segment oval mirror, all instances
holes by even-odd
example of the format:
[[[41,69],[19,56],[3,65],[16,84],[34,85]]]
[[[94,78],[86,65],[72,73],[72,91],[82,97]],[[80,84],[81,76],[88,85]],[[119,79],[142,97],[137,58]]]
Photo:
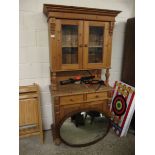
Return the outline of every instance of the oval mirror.
[[[104,137],[108,133],[110,125],[110,122],[108,118],[102,113],[95,111],[82,111],[84,112],[79,112],[72,115],[65,120],[62,124],[60,128],[60,136],[62,141],[67,144],[71,146],[86,146],[94,143],[98,141]]]

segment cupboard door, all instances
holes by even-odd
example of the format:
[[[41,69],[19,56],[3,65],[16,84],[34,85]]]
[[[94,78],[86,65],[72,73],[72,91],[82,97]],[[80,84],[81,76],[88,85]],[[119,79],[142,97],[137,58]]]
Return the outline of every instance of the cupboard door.
[[[84,67],[85,69],[90,68],[90,69],[101,68],[106,67],[106,58],[108,47],[108,22],[85,21],[84,24],[84,49],[83,53],[84,57]]]
[[[73,20],[58,20],[56,21],[57,25],[57,36],[58,58],[59,56],[58,60],[60,60],[59,65],[59,69],[62,70],[77,69],[81,69],[82,67],[82,37],[83,25],[83,21]]]
[[[38,112],[38,103],[37,99],[33,98],[35,99],[26,99],[20,100],[19,109],[19,123],[20,127],[22,126],[35,125],[39,123]]]

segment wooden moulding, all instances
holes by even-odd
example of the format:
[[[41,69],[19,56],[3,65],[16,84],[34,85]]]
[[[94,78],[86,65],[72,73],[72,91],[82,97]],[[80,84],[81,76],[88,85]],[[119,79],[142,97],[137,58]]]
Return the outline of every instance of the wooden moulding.
[[[35,83],[34,85],[26,86],[20,86],[19,88],[19,92],[20,94],[24,93],[37,92],[38,90],[38,86],[37,88]]]
[[[111,37],[113,33],[114,23],[115,22],[110,22],[109,25],[109,33]]]
[[[49,18],[53,17],[60,18],[84,19],[91,20],[109,21],[115,21],[115,17],[122,11],[110,10],[104,9],[88,8],[84,7],[66,6],[62,5],[48,4],[44,4],[43,11],[45,15]],[[63,17],[62,15],[63,13]]]
[[[60,63],[57,63],[58,61],[56,54],[56,52],[51,52],[54,51],[56,48],[57,50],[56,32],[55,34],[56,30],[56,22],[55,18],[50,18],[49,22],[48,23],[48,28],[49,34],[48,32],[49,38],[49,43],[50,47],[49,45],[50,53],[49,51],[50,56],[49,54],[50,58],[49,56],[50,64],[50,68],[53,68],[53,70],[57,68],[58,68],[57,65],[58,64]],[[56,61],[51,61],[54,60]]]

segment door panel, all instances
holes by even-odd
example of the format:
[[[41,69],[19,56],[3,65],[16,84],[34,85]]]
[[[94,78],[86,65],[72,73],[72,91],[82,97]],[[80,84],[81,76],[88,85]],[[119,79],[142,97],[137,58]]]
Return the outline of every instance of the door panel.
[[[38,102],[37,99],[23,99],[25,100],[20,100],[19,109],[19,122],[20,126],[32,125],[37,124],[38,124],[38,105],[37,107]]]
[[[108,42],[107,38],[108,32],[108,23],[104,22],[97,22],[89,21],[85,21],[84,24],[84,48],[83,52],[84,60],[84,68],[92,68],[92,69],[105,67],[106,65],[106,58]]]
[[[59,57],[60,62],[58,62],[60,67],[59,69],[61,70],[78,69],[82,69],[82,51],[83,33],[83,21],[73,20],[57,20],[57,41],[58,52],[57,56]]]
[[[89,35],[88,50],[88,63],[102,63],[103,61],[102,56],[103,58],[103,39],[104,29],[101,27],[94,26],[90,26],[89,29]]]

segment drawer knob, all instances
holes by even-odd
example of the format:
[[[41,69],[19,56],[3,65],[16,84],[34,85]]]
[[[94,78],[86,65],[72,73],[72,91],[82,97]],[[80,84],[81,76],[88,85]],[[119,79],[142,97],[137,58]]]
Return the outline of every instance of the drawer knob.
[[[70,99],[70,101],[73,101],[73,99]]]
[[[96,95],[96,99],[97,98],[100,96]]]

